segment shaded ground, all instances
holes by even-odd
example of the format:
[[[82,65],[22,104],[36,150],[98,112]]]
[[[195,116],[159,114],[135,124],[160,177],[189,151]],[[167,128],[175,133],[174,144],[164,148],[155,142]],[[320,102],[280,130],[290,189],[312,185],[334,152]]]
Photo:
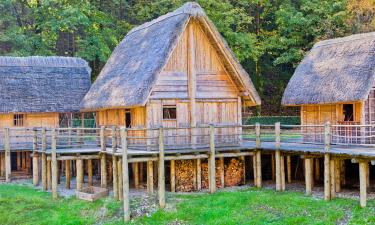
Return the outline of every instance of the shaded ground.
[[[200,193],[176,194],[168,193],[167,198],[168,207],[164,210],[157,210],[157,201],[156,196],[148,197],[140,192],[134,193],[131,199],[132,216],[134,224],[375,224],[375,200],[368,201],[368,207],[364,209],[359,208],[358,200],[350,199],[338,199],[328,202],[322,200],[318,194],[307,198],[302,192],[290,191],[279,193],[269,189],[258,189],[246,187],[240,188],[227,188],[214,194]],[[79,200],[74,197],[62,197],[57,200],[52,200],[50,194],[36,190],[29,184],[0,184],[0,224],[122,224],[122,206],[120,202],[113,201],[110,197],[91,203]]]

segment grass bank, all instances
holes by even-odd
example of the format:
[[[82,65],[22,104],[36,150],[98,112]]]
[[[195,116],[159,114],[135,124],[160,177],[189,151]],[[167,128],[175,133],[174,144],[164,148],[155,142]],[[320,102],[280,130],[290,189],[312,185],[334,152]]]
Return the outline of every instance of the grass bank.
[[[277,193],[271,190],[260,190],[250,188],[233,191],[221,191],[215,194],[169,194],[168,199],[169,206],[164,210],[159,210],[148,217],[144,216],[133,219],[132,223],[137,224],[265,224],[375,224],[375,200],[368,201],[368,207],[364,209],[359,208],[357,200],[345,199],[338,199],[328,202],[311,197],[306,197],[302,193],[294,192]],[[121,204],[108,198],[91,203],[71,198],[61,198],[57,200],[52,200],[50,194],[39,191],[24,185],[13,185],[1,184],[0,189],[0,224],[122,224],[122,213]],[[132,205],[134,210],[137,203],[133,201]]]

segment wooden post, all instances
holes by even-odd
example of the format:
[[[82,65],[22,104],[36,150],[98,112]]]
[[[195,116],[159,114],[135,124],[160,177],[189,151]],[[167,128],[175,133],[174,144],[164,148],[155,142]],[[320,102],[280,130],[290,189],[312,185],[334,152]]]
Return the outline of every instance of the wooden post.
[[[118,192],[119,200],[122,201],[123,201],[123,175],[122,173],[123,169],[122,167],[123,165],[121,157],[119,160],[118,158]]]
[[[258,185],[257,184],[257,172],[256,157],[256,152],[255,150],[253,157],[252,155],[253,167],[253,172],[254,182],[254,186]]]
[[[330,122],[326,122],[324,128],[324,135],[325,151],[328,152],[329,152],[330,148],[331,140],[331,127]]]
[[[42,190],[45,191],[47,190],[47,164],[46,149],[46,128],[42,128],[42,162]]]
[[[363,207],[361,208],[366,207],[367,195],[367,177],[367,172],[368,162],[366,161],[360,161],[359,164],[359,169],[360,187],[360,206]]]
[[[124,216],[124,220],[125,222],[130,220],[129,198],[129,180],[128,161],[128,152],[127,135],[127,131],[123,126],[120,131],[121,132],[122,154],[122,165],[123,163],[122,171],[123,179],[122,177],[123,185],[123,198]]]
[[[281,190],[281,163],[280,154],[280,150],[276,150],[275,153],[276,169],[276,190],[279,191]]]
[[[276,177],[275,164],[275,154],[271,154],[271,166],[272,180],[275,181],[276,181]]]
[[[291,172],[292,174],[291,167],[291,156],[288,155],[287,158],[287,178],[289,185],[292,181],[292,176]]]
[[[56,151],[56,129],[52,129],[51,134],[52,138],[51,143],[51,163],[52,181],[52,195],[53,199],[56,199],[58,196],[57,192],[58,172],[57,156]]]
[[[284,157],[282,154],[280,158],[281,160],[281,166],[280,164],[281,170],[281,191],[285,191],[285,162]]]
[[[202,185],[201,178],[201,159],[197,159],[197,164],[196,162],[197,168],[197,177],[196,175],[197,181],[197,190],[200,191],[201,189],[201,183]]]
[[[165,178],[164,151],[164,133],[163,128],[159,128],[159,158],[158,177],[158,186],[159,200],[159,204],[160,208],[165,208],[166,203],[165,194]]]
[[[281,191],[282,189],[282,177],[281,166],[281,162],[280,143],[280,139],[281,141],[280,132],[280,122],[276,122],[278,123],[275,123],[275,152],[276,170],[276,189],[277,191]]]
[[[171,192],[175,192],[176,190],[175,175],[175,162],[176,161],[172,160],[170,162],[170,180],[171,188]]]
[[[325,153],[324,156],[324,199],[326,200],[330,200],[331,198],[331,188],[330,167],[330,157],[329,153]]]
[[[209,185],[210,193],[214,193],[216,190],[216,176],[215,157],[215,130],[213,125],[210,125],[210,155],[208,161],[209,171]]]
[[[306,191],[306,195],[311,195],[312,193],[312,181],[313,177],[312,170],[313,172],[312,165],[312,158],[305,157],[305,179]]]
[[[5,172],[6,182],[10,182],[11,180],[11,162],[10,145],[10,132],[9,128],[4,128],[4,140],[5,158]]]
[[[224,157],[220,157],[219,160],[221,172],[220,170],[220,176],[221,188],[224,188],[225,186],[225,179],[224,175],[225,177],[224,162]]]
[[[76,187],[77,191],[82,191],[83,183],[83,163],[81,158],[77,158],[76,163]]]
[[[66,160],[65,163],[65,175],[66,181],[65,186],[66,184],[66,189],[70,189],[71,176],[70,165],[71,167],[70,162],[70,160]]]
[[[33,129],[33,184],[34,186],[38,186],[39,182],[39,163],[38,165],[39,160],[39,156],[37,152],[37,130],[35,129]]]
[[[261,147],[261,128],[259,123],[256,123],[255,126],[256,142],[256,149],[260,149]]]
[[[262,178],[261,161],[261,151],[259,150],[257,150],[255,154],[256,154],[256,164],[257,170],[256,168],[257,174],[257,182],[256,186],[259,188],[263,187],[262,186]]]
[[[154,179],[153,172],[153,161],[147,161],[147,191],[149,195],[153,194]]]
[[[52,186],[52,181],[51,166],[51,160],[48,160],[47,163],[47,172],[46,170],[47,176],[47,189],[50,190],[51,190]]]
[[[100,144],[101,148],[100,157],[101,175],[101,187],[103,188],[107,188],[107,173],[106,154],[106,144],[105,131],[105,127],[103,126],[101,126],[100,131]]]
[[[87,166],[88,180],[88,184],[89,186],[93,186],[93,174],[92,161],[93,160],[89,159],[87,161]]]
[[[112,164],[113,173],[112,171],[113,177],[113,195],[115,200],[117,200],[119,199],[118,186],[118,175],[117,160],[117,156],[115,156],[116,150],[117,150],[116,131],[116,127],[114,126],[112,126]]]
[[[140,163],[136,162],[134,163],[133,164],[133,173],[135,188],[138,189],[140,185],[139,182],[139,164]]]

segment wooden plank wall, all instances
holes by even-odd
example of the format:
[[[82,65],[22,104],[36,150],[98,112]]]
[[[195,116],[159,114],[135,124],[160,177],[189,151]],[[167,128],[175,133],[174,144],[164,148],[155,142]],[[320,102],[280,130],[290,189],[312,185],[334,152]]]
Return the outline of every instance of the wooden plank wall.
[[[97,112],[97,122],[98,126],[125,126],[125,113],[126,109],[110,109],[106,110],[102,110]],[[135,108],[131,108],[129,109],[131,113],[132,123],[132,127],[137,128],[144,128],[146,123],[145,107],[139,107]]]
[[[24,120],[24,126],[22,127],[43,127],[41,126],[48,127],[58,127],[59,125],[59,113],[30,113],[26,114],[23,115],[25,115]],[[14,127],[13,124],[13,115],[15,114],[0,114],[0,128],[10,127]]]

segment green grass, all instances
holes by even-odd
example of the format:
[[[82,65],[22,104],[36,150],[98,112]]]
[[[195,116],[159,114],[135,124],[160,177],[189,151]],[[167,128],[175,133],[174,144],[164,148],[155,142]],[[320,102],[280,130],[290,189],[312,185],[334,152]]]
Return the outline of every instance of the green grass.
[[[236,191],[220,191],[215,194],[169,194],[167,201],[169,205],[166,210],[160,210],[148,217],[135,218],[131,223],[138,224],[166,224],[178,222],[188,224],[335,224],[341,221],[345,221],[349,224],[375,224],[375,200],[368,201],[368,208],[360,209],[358,200],[342,199],[337,199],[328,202],[311,197],[307,197],[298,192],[291,192],[277,193],[271,190],[259,190],[251,188]],[[113,201],[109,198],[92,203],[81,201],[74,198],[60,198],[56,200],[52,200],[49,193],[44,193],[23,185],[0,185],[0,224],[118,224],[122,223],[121,203]]]

